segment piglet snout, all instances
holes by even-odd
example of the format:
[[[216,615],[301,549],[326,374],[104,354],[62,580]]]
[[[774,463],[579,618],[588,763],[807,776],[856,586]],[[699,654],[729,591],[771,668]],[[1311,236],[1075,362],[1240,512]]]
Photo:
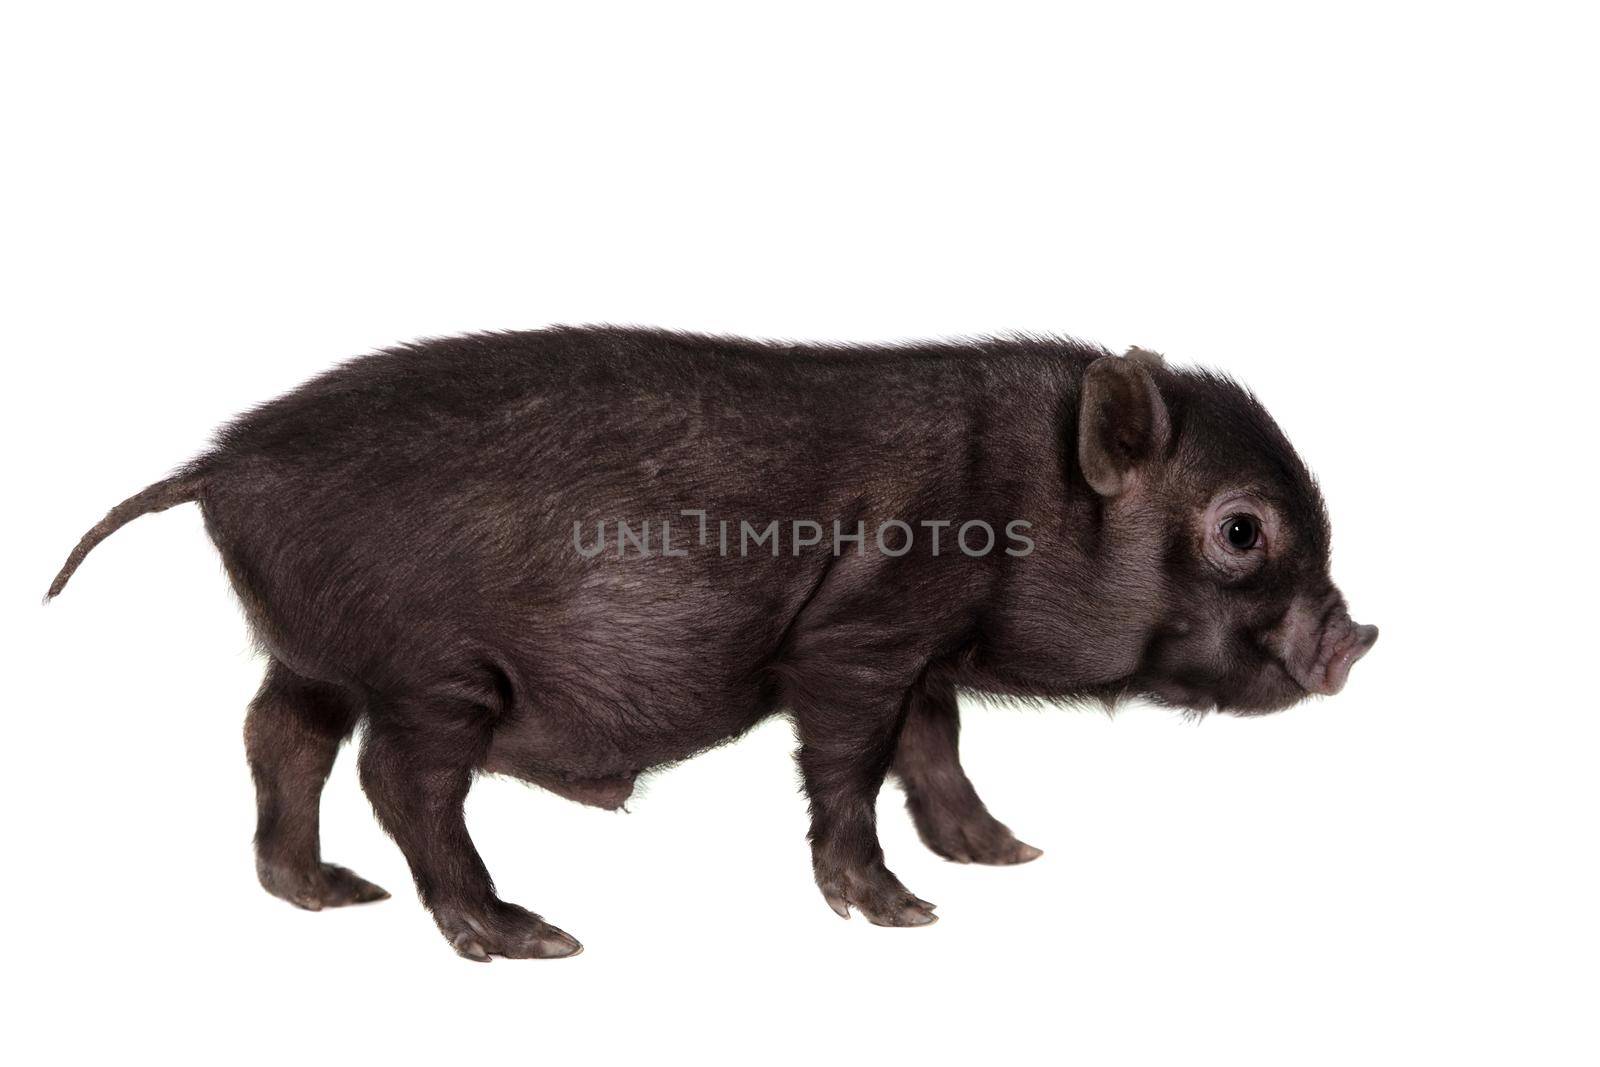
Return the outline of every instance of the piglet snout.
[[[1315,597],[1297,596],[1280,621],[1262,636],[1262,643],[1278,660],[1299,686],[1309,694],[1334,695],[1343,688],[1353,665],[1372,648],[1378,638],[1378,628],[1371,625],[1357,625],[1350,619],[1336,590],[1330,590],[1324,595]]]
[[[1334,695],[1341,691],[1354,664],[1366,654],[1375,644],[1379,634],[1378,628],[1373,625],[1356,625],[1335,646],[1323,672],[1322,683],[1317,691],[1326,695]]]

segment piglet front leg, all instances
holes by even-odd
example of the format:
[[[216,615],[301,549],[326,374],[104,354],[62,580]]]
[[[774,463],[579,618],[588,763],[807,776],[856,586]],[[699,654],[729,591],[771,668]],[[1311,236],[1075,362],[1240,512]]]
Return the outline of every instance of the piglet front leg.
[[[936,920],[934,905],[912,894],[885,865],[876,830],[875,803],[892,759],[906,700],[903,694],[882,695],[874,701],[856,693],[852,699],[829,701],[826,708],[810,702],[797,702],[794,715],[801,742],[798,758],[811,810],[810,836],[816,880],[828,905],[845,919],[853,906],[875,925],[897,927],[928,925]]]
[[[1042,851],[1017,839],[1010,830],[990,814],[961,766],[958,751],[959,718],[956,695],[950,686],[929,682],[912,692],[896,749],[893,770],[905,789],[908,809],[921,839],[935,853],[954,862],[1012,866],[1042,856]]]

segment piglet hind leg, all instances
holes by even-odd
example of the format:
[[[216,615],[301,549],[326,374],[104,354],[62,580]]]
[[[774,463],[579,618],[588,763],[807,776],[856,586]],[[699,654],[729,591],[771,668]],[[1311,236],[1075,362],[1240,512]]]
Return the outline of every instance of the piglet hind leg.
[[[255,842],[259,880],[267,892],[301,908],[311,910],[383,900],[390,894],[343,867],[323,862],[320,853],[319,807],[322,790],[341,744],[349,737],[361,712],[359,706],[341,690],[299,678],[274,661],[247,715],[245,734],[247,755],[256,787],[258,812]]]
[[[826,902],[842,917],[848,918],[853,907],[875,925],[895,927],[923,926],[935,922],[934,905],[912,894],[886,866],[875,824],[875,802],[893,758],[895,741],[904,712],[904,695],[887,695],[875,701],[858,696],[823,706],[798,700],[793,711],[801,743],[798,758],[811,812],[811,842],[815,877]]]
[[[913,691],[897,745],[893,769],[905,790],[908,808],[921,840],[935,853],[954,862],[1012,866],[1042,856],[1042,851],[1017,839],[1009,829],[990,814],[962,768],[958,752],[959,719],[956,695],[951,687],[930,682]]]
[[[467,832],[463,807],[475,771],[481,764],[490,741],[486,710],[451,700],[418,702],[388,702],[373,717],[364,740],[360,763],[361,781],[382,826],[397,841],[411,868],[420,896],[453,949],[464,958],[486,962],[494,956],[509,958],[556,958],[580,953],[580,942],[532,912],[498,898],[487,870]]]

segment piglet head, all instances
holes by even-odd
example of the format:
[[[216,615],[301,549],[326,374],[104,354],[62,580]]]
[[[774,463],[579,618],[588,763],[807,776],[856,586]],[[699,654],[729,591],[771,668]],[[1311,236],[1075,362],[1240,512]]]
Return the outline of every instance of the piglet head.
[[[1171,369],[1158,357],[1137,350],[1128,357],[1107,356],[1093,364],[1086,374],[1079,425],[1079,460],[1084,479],[1102,501],[1104,558],[1115,564],[1114,546],[1139,546],[1118,569],[1117,594],[1124,604],[1136,598],[1148,623],[1139,662],[1127,686],[1178,707],[1249,714],[1281,710],[1309,696],[1333,695],[1342,689],[1354,664],[1375,645],[1377,627],[1355,624],[1330,576],[1330,527],[1321,493],[1294,449],[1255,397],[1232,380],[1209,372]]]

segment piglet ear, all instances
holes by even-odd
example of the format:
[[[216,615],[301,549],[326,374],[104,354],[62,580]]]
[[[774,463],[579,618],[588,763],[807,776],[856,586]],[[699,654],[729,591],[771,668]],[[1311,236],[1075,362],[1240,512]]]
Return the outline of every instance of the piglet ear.
[[[1087,483],[1101,496],[1116,496],[1126,490],[1141,468],[1162,454],[1171,433],[1167,408],[1143,360],[1105,355],[1090,365],[1085,375],[1079,414],[1078,447],[1080,464]]]

